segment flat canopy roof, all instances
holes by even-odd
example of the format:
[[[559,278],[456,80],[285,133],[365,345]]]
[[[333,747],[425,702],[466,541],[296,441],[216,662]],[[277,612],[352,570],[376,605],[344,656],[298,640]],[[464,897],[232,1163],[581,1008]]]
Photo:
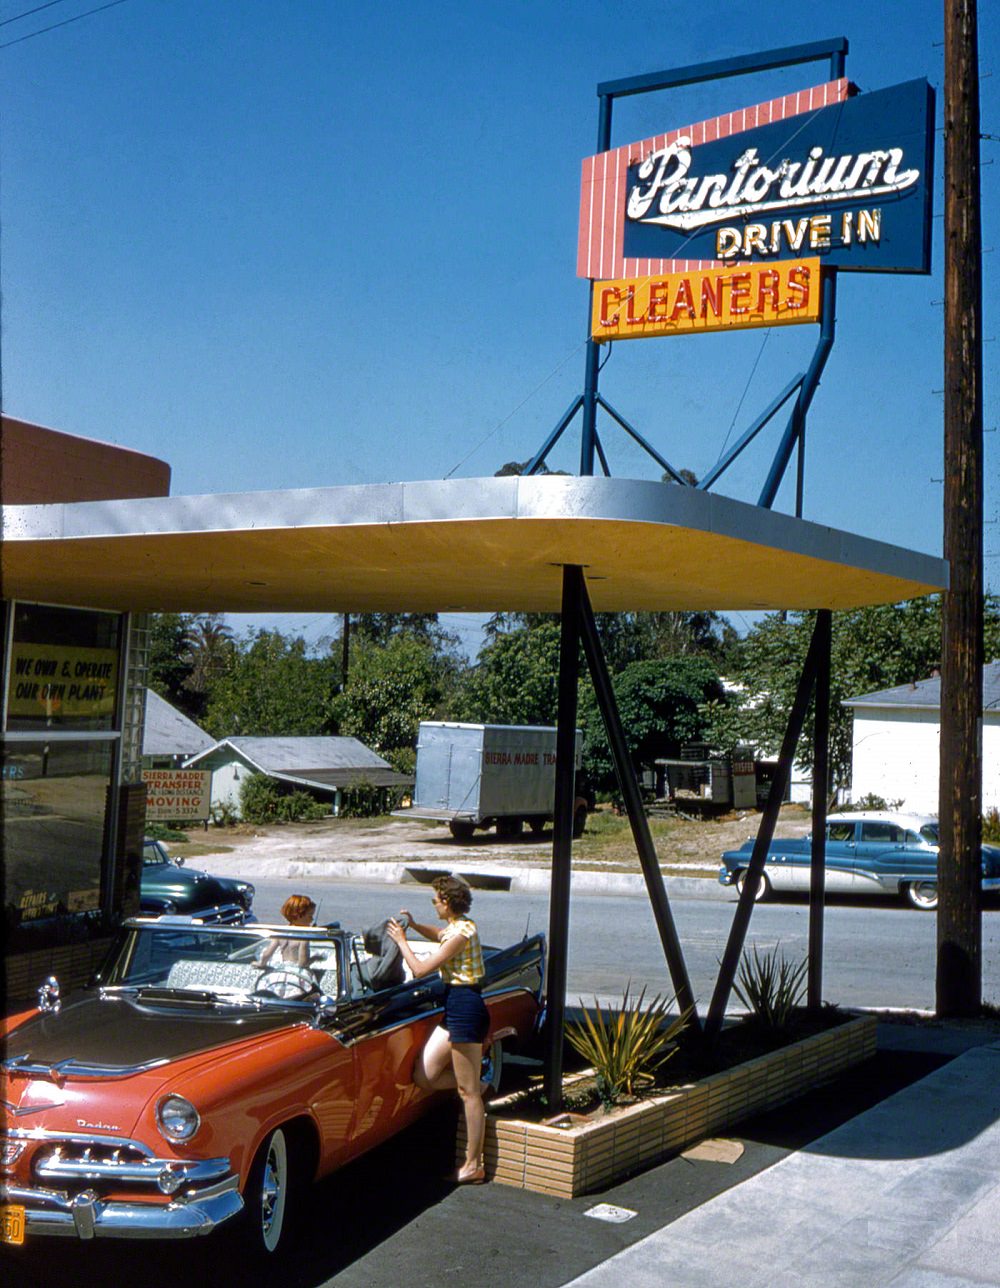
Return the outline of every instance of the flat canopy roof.
[[[945,588],[948,568],[943,560],[684,486],[622,479],[545,476],[471,479],[252,493],[187,496],[3,508],[2,577],[5,597],[121,610],[262,612],[269,611],[559,611],[563,564],[582,564],[596,611],[683,610],[839,609],[904,600]]]

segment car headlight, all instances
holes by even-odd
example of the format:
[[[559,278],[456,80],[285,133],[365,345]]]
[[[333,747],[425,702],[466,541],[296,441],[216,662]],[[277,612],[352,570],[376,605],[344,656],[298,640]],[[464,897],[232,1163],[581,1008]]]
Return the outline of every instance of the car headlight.
[[[164,1137],[172,1141],[188,1141],[196,1132],[200,1124],[200,1117],[194,1106],[185,1098],[176,1094],[171,1094],[164,1097],[158,1104],[156,1110],[156,1119],[158,1128]]]

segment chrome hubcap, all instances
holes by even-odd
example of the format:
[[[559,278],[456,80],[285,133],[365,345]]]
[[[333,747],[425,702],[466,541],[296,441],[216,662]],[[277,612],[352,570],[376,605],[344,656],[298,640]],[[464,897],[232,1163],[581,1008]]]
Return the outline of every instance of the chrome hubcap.
[[[262,1180],[261,1203],[262,1228],[266,1236],[269,1233],[275,1216],[275,1211],[280,1197],[281,1185],[276,1169],[275,1155],[273,1147],[268,1153]]]

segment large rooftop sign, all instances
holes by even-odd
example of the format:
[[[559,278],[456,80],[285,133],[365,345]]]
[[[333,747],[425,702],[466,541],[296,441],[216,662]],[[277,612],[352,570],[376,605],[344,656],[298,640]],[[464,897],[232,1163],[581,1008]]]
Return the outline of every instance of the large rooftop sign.
[[[853,97],[847,80],[841,79],[587,158],[583,166],[577,274],[594,279],[622,279],[817,256],[824,266],[863,271],[929,272],[934,93],[924,79]]]

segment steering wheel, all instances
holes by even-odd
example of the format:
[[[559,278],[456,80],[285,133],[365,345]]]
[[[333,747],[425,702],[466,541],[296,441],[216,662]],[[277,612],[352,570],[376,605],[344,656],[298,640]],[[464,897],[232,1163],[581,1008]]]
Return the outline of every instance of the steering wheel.
[[[318,985],[307,969],[290,964],[283,964],[278,966],[264,969],[257,981],[253,990],[254,994],[268,994],[280,999],[291,999],[302,998],[319,990]]]

